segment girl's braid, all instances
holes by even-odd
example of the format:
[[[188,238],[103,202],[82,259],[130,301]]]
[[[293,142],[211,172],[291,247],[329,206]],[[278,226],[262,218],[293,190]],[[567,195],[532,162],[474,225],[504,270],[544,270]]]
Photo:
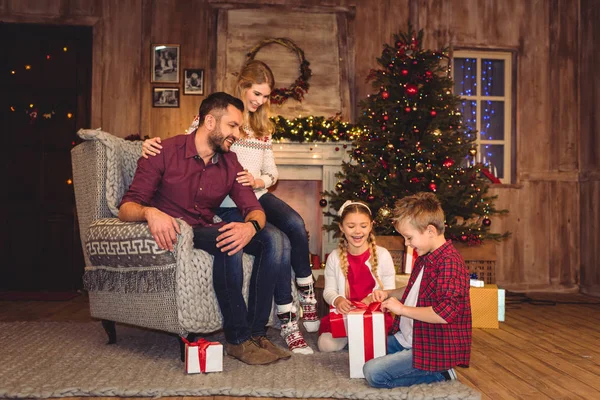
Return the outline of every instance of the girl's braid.
[[[347,255],[347,241],[344,235],[342,235],[339,242],[338,246],[340,259],[340,267],[342,271],[346,281],[345,290],[345,297],[348,298],[349,296],[349,286],[348,275],[349,265]]]
[[[372,231],[369,235],[368,241],[370,246],[371,260],[371,269],[374,276],[380,289],[384,289],[382,282],[379,277],[377,272],[378,268],[377,245],[376,247],[376,243],[375,236]]]

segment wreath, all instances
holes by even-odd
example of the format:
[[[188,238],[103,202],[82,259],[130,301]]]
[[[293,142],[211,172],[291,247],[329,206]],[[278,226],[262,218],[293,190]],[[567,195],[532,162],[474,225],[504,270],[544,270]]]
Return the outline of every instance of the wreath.
[[[309,87],[308,81],[312,75],[312,71],[309,67],[310,63],[305,58],[304,51],[297,46],[292,40],[285,38],[272,38],[263,40],[253,47],[247,55],[248,60],[253,60],[257,53],[264,47],[271,44],[278,44],[283,46],[296,53],[297,56],[300,63],[300,75],[289,88],[277,88],[272,91],[270,97],[270,103],[281,105],[290,98],[294,99],[301,102],[308,91]]]

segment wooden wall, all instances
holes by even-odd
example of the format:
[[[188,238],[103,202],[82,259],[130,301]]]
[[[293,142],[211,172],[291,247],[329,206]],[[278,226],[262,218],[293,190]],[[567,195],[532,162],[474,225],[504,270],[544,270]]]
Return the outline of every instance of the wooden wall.
[[[409,20],[426,32],[426,46],[433,48],[451,45],[455,48],[498,49],[513,51],[516,56],[515,151],[516,180],[513,184],[496,186],[491,191],[499,196],[497,205],[511,210],[506,218],[492,220],[495,231],[511,230],[512,237],[498,245],[497,277],[500,284],[512,290],[578,290],[600,296],[599,206],[600,192],[600,144],[596,134],[600,131],[600,118],[595,117],[600,96],[600,76],[595,72],[600,61],[597,50],[600,45],[600,8],[597,0],[403,0],[212,0],[0,0],[0,21],[92,25],[94,30],[92,125],[121,136],[139,132],[143,135],[166,137],[185,131],[203,96],[181,96],[181,107],[176,109],[157,109],[151,107],[150,60],[149,51],[151,43],[181,43],[181,66],[206,69],[206,93],[214,89],[211,75],[216,63],[216,9],[212,3],[246,4],[250,7],[294,6],[300,14],[303,7],[354,7],[356,16],[348,24],[348,43],[355,48],[351,91],[356,102],[372,90],[365,78],[381,51],[383,42],[390,42],[392,33],[405,29]]]

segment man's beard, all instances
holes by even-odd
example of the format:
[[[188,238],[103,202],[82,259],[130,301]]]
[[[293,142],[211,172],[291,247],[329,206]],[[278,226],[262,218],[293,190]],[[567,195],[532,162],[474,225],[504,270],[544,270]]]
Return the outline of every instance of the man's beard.
[[[218,123],[214,131],[210,133],[209,138],[209,145],[215,153],[225,153],[230,150],[224,147],[225,138]]]

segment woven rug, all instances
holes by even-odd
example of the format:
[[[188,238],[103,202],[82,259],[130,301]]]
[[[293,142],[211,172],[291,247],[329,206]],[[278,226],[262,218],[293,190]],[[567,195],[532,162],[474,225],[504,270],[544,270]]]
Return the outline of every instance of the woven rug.
[[[217,395],[234,396],[364,399],[480,399],[480,393],[457,381],[415,386],[407,388],[383,389],[371,389],[363,379],[349,379],[348,352],[295,355],[290,359],[265,366],[249,366],[229,357],[224,356],[224,372],[218,373],[186,375],[179,357],[179,348],[176,337],[163,333],[117,325],[118,341],[116,345],[106,345],[106,337],[99,322],[74,323],[62,322],[7,322],[0,325],[0,398],[37,398],[91,396],[113,397],[208,396]],[[276,329],[268,333],[277,344],[283,344]],[[306,334],[311,346],[316,340],[316,334]],[[208,339],[223,339],[218,334]]]

